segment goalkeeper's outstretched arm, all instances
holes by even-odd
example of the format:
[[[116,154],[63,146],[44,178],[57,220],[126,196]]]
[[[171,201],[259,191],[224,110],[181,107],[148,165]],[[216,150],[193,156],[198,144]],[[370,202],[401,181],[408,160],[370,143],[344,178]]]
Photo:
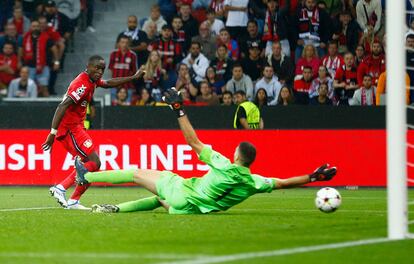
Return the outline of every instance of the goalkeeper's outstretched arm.
[[[199,155],[202,150],[204,146],[204,145],[198,138],[195,131],[192,126],[187,116],[185,115],[184,115],[178,118],[178,120],[179,126],[188,145],[190,145],[194,151]]]

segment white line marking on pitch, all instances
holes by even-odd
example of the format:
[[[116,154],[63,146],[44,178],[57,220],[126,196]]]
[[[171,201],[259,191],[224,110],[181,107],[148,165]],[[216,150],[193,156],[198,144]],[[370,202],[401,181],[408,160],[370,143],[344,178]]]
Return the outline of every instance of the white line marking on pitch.
[[[370,239],[329,244],[292,248],[269,251],[255,252],[236,254],[202,258],[186,260],[182,261],[164,262],[158,264],[205,264],[218,263],[258,258],[288,255],[318,251],[325,250],[343,248],[365,245],[382,243],[392,241],[387,238],[377,238],[373,239]]]
[[[62,207],[34,207],[30,208],[14,208],[0,209],[0,212],[5,212],[20,211],[24,211],[37,210],[41,210],[58,209],[62,209]]]
[[[4,257],[9,258],[13,257],[16,258],[63,258],[76,258],[109,259],[107,258],[114,259],[172,259],[194,259],[210,257],[208,255],[186,254],[170,254],[166,253],[154,254],[147,254],[115,253],[104,253],[92,252],[92,253],[74,252],[70,253],[66,252],[59,253],[61,252],[7,252],[1,253],[0,251],[0,258]]]

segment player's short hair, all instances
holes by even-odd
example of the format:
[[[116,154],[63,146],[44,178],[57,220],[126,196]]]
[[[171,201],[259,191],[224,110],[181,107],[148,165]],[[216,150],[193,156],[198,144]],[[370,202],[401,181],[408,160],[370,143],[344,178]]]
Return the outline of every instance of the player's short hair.
[[[239,155],[239,157],[243,166],[248,167],[253,163],[256,157],[256,149],[254,145],[248,142],[241,142],[238,147]]]
[[[244,70],[241,63],[237,62],[233,64],[232,70],[236,68],[241,68],[243,72],[243,70]]]
[[[256,25],[257,28],[258,26],[258,24],[256,20],[252,19],[250,19],[247,24],[248,26],[248,24],[252,24]]]
[[[363,79],[367,77],[371,79],[374,78],[369,74],[364,74]]]
[[[90,65],[98,63],[100,61],[104,60],[104,58],[102,56],[98,55],[94,55],[90,57],[88,61],[88,65]]]

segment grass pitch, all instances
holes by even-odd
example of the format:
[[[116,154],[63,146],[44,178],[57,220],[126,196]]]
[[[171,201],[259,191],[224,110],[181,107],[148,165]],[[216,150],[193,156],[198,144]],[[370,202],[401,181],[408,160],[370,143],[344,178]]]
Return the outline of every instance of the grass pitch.
[[[255,256],[245,259],[241,253],[253,253],[351,241],[382,237],[386,237],[386,193],[384,189],[340,190],[344,203],[336,213],[326,214],[315,209],[313,200],[317,189],[310,188],[276,191],[270,194],[259,194],[226,212],[203,215],[168,215],[162,208],[152,212],[143,212],[124,214],[94,214],[87,212],[58,209],[56,202],[48,195],[48,187],[2,187],[0,193],[0,263],[74,263],[78,264],[111,263],[329,263],[412,263],[414,251],[414,240],[397,241],[343,248],[318,250],[309,252],[270,255],[266,257]],[[95,203],[117,203],[149,196],[148,192],[139,188],[97,188],[91,187],[81,200],[85,206]],[[236,260],[224,262],[225,258],[216,259],[217,256],[235,255],[240,257]],[[42,210],[7,210],[21,208],[34,208],[42,206]],[[414,206],[410,205],[410,219],[414,220]],[[414,189],[409,194],[414,201]],[[43,207],[56,207],[47,209]]]

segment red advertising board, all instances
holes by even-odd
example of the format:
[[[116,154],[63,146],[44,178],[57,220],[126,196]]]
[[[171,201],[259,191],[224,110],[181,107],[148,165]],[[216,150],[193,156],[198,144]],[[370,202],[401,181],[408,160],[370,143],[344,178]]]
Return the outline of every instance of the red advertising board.
[[[335,186],[386,186],[386,163],[385,130],[275,130],[253,131],[218,130],[201,130],[197,131],[199,139],[231,159],[236,146],[242,141],[251,141],[257,148],[257,159],[252,168],[252,172],[266,176],[283,178],[295,175],[307,174],[321,164],[326,162],[338,166],[338,176],[328,185]],[[102,170],[136,167],[162,170],[166,169],[171,170],[185,177],[202,176],[208,168],[198,160],[197,156],[185,142],[180,130],[97,130],[90,132],[99,153],[102,163]],[[0,130],[0,184],[5,185],[47,185],[55,183],[64,178],[72,169],[73,161],[71,156],[67,154],[59,142],[56,142],[51,153],[42,151],[40,147],[48,134],[48,130]]]

